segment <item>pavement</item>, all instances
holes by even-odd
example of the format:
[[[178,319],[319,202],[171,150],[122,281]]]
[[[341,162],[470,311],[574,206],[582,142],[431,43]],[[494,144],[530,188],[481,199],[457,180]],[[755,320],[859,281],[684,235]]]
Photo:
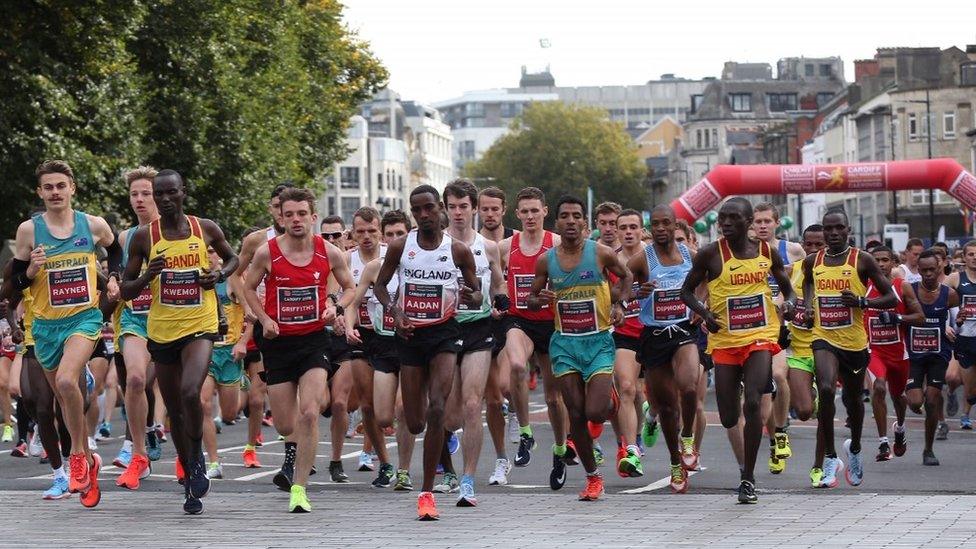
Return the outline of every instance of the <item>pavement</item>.
[[[4,450],[0,462],[0,547],[19,546],[108,546],[146,544],[158,547],[248,546],[257,547],[348,546],[359,544],[390,547],[573,546],[631,546],[645,543],[663,547],[890,547],[894,546],[971,547],[976,537],[976,477],[970,472],[976,433],[958,430],[958,421],[950,418],[950,440],[937,442],[934,450],[943,464],[937,468],[921,466],[922,419],[910,415],[909,453],[886,463],[875,463],[876,434],[873,421],[864,429],[865,481],[859,488],[842,485],[832,490],[810,489],[807,475],[812,458],[815,428],[812,422],[793,422],[790,430],[794,454],[784,474],[770,475],[763,454],[757,467],[758,505],[736,505],[738,470],[709,394],[709,424],[702,447],[702,471],[691,475],[689,494],[671,495],[668,489],[668,458],[663,438],[645,455],[643,478],[619,478],[612,465],[613,436],[608,424],[601,442],[609,457],[603,468],[608,495],[598,502],[579,502],[576,496],[585,483],[581,467],[570,467],[567,485],[557,493],[548,488],[551,435],[540,388],[532,397],[533,424],[539,445],[528,467],[513,469],[508,487],[486,486],[496,456],[486,437],[477,474],[477,508],[454,507],[455,495],[437,494],[442,520],[432,523],[415,521],[416,492],[394,492],[369,486],[376,473],[355,471],[363,437],[344,440],[342,454],[349,484],[329,483],[327,469],[332,442],[328,440],[328,420],[322,419],[317,475],[312,477],[308,493],[314,509],[310,515],[287,515],[288,494],[270,484],[284,451],[272,428],[264,428],[265,445],[258,449],[263,469],[244,469],[241,458],[246,426],[242,424],[226,427],[218,438],[225,479],[215,480],[202,516],[182,515],[182,489],[174,480],[172,443],[163,444],[163,459],[153,464],[153,474],[136,494],[115,487],[114,478],[122,472],[109,464],[121,445],[119,437],[98,443],[105,464],[101,474],[103,493],[101,504],[91,511],[81,507],[76,496],[64,501],[42,501],[39,493],[49,485],[50,469],[33,458],[13,458]],[[420,447],[418,443],[411,468],[414,485],[420,489]],[[847,432],[839,419],[837,429],[838,450]],[[112,433],[122,433],[122,426],[116,417]],[[56,512],[56,520],[36,520]],[[516,445],[505,443],[512,458]],[[395,441],[387,444],[395,457]],[[453,460],[460,467],[460,452]]]

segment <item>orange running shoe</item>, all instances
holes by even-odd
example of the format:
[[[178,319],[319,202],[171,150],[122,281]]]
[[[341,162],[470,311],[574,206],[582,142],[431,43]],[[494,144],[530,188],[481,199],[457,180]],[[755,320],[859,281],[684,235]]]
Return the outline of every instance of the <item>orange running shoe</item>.
[[[263,433],[259,433],[256,437],[255,440],[255,445],[253,446],[259,447],[263,446]]]
[[[680,464],[676,465],[671,465],[671,475],[670,486],[672,493],[685,493],[688,488],[688,471]]]
[[[184,483],[186,477],[184,469],[178,456],[175,459],[175,474],[179,483],[182,484]]]
[[[261,464],[259,461],[256,451],[254,447],[246,447],[243,453],[243,461],[245,468],[260,468]]]
[[[579,498],[580,501],[595,501],[605,494],[602,474],[597,473],[587,474],[587,484],[584,490],[580,493]]]
[[[587,425],[590,436],[592,440],[597,440],[601,437],[604,427],[604,423],[596,423],[591,421],[587,421]]]
[[[71,454],[68,459],[70,472],[69,475],[69,492],[74,493],[83,493],[88,490],[90,483],[90,468],[84,453]]]
[[[116,482],[117,486],[131,490],[137,490],[140,485],[140,480],[148,475],[150,467],[149,461],[147,457],[139,454],[134,454],[129,465],[123,473],[118,478]]]
[[[537,388],[538,382],[538,377],[536,369],[532,366],[530,373],[528,383],[528,390],[533,391]]]
[[[418,520],[425,521],[439,520],[439,516],[433,494],[430,492],[421,492],[418,498]]]
[[[92,452],[93,463],[89,468],[89,488],[81,494],[80,500],[82,505],[87,508],[93,508],[99,504],[101,495],[100,488],[98,482],[98,474],[102,465],[102,461],[99,454]]]
[[[619,464],[621,460],[627,457],[628,453],[626,447],[618,445],[618,449],[616,454],[616,458],[615,462]],[[622,470],[618,467],[618,475],[623,478],[630,478],[629,474]]]

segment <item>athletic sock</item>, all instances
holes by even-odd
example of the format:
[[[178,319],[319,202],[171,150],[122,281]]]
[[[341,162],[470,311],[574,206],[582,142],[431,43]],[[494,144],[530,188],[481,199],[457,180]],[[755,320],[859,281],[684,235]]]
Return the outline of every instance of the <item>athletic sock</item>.
[[[636,455],[639,455],[639,449],[636,445],[632,444],[628,445],[627,444],[626,450],[630,453],[632,453]]]
[[[885,444],[889,443],[889,440],[887,436],[882,436],[884,437],[879,437],[879,444]]]
[[[835,453],[829,453],[825,454],[826,459],[827,458],[835,459],[837,458],[837,454]]]
[[[532,425],[528,425],[524,426],[519,426],[519,431],[520,435],[526,435],[532,438],[533,434],[531,426]]]
[[[251,444],[246,444],[244,450],[247,451],[251,451],[256,449],[256,446]]]
[[[122,446],[122,450],[131,452],[133,444],[131,440],[125,440]]]
[[[903,433],[905,432],[905,428],[904,424],[898,424],[897,421],[893,430],[897,433]]]
[[[568,444],[564,443],[560,445],[554,443],[552,448],[554,455],[561,457],[565,455],[567,450],[567,445]]]
[[[775,433],[787,433],[788,431],[787,427],[785,426],[781,427],[776,427],[775,429]]]
[[[64,469],[63,465],[57,468],[52,468],[53,475],[55,479],[67,479],[67,475]]]

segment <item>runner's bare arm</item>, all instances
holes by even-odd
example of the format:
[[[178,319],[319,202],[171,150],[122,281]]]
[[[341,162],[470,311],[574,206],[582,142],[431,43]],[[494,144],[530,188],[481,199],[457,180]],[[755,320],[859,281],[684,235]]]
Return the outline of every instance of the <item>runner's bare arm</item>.
[[[780,293],[783,298],[784,308],[783,315],[786,320],[792,320],[795,310],[795,303],[796,297],[790,279],[786,274],[784,264],[777,250],[770,250],[771,254],[772,264],[771,271],[780,289]]]
[[[379,257],[368,263],[364,268],[360,278],[359,284],[354,289],[352,300],[349,306],[345,308],[344,315],[347,336],[354,331],[354,328],[359,321],[358,312],[367,291],[373,283],[382,263]]]
[[[507,295],[507,288],[505,282],[501,265],[500,249],[498,244],[489,240],[485,240],[486,255],[488,257],[491,276],[490,280],[491,286],[490,290],[493,301],[496,296],[503,295]],[[482,292],[487,291],[483,287]]]
[[[212,289],[215,284],[232,276],[238,270],[239,262],[237,255],[226,240],[223,232],[216,223],[208,219],[200,219],[200,225],[203,230],[207,246],[212,247],[223,262],[219,271],[211,269],[201,274],[200,279],[200,286],[206,289]]]
[[[161,255],[151,259],[149,258],[150,248],[150,236],[148,227],[141,227],[134,232],[129,243],[129,256],[122,275],[121,298],[125,300],[130,300],[136,298],[152,279],[160,273],[165,264],[165,257]],[[148,262],[147,268],[145,272],[141,274],[143,264]]]
[[[273,320],[264,312],[264,305],[258,295],[256,290],[269,270],[270,262],[270,249],[265,241],[252,255],[249,267],[246,272],[246,276],[244,282],[244,298],[256,316],[258,321],[264,326]]]
[[[906,314],[902,315],[902,322],[908,324],[922,326],[925,322],[925,315],[911,284],[905,280],[901,280],[902,285],[901,290],[902,299],[905,305]]]
[[[815,319],[814,316],[814,301],[815,296],[813,274],[813,265],[817,254],[812,254],[805,258],[802,265],[804,273],[802,286],[803,290],[803,298],[805,306],[805,316],[808,328],[813,328]]]
[[[697,288],[711,278],[714,267],[713,263],[719,254],[717,243],[713,243],[700,250],[693,260],[691,269],[688,274],[681,289],[680,295],[683,302],[696,314],[702,317],[708,330],[713,333],[717,332],[720,326],[706,306],[695,294]]]
[[[806,257],[806,254],[801,244],[789,241],[787,244],[787,257],[782,259],[789,262],[791,264]]]
[[[261,245],[267,241],[266,231],[254,231],[249,234],[243,239],[240,252],[238,255],[239,263],[235,274],[243,278],[245,271],[251,262],[256,251]]]
[[[388,245],[387,252],[376,278],[374,285],[374,295],[386,311],[390,311],[395,317],[400,313],[387,289],[387,285],[397,271],[405,245],[406,237],[401,237]]]
[[[603,244],[597,243],[597,252],[598,266],[603,270],[612,273],[618,277],[618,281],[611,288],[611,301],[617,305],[621,305],[621,302],[631,299],[631,292],[634,276],[628,268],[620,259],[617,253],[611,248]]]
[[[478,277],[473,254],[467,245],[455,239],[452,243],[452,256],[456,267],[460,270],[465,283],[464,286],[459,288],[459,292],[458,299],[468,304],[476,306],[480,305],[483,300],[483,291],[489,290],[481,288],[481,281]]]
[[[894,308],[897,304],[897,297],[892,289],[890,282],[884,275],[873,256],[866,253],[860,253],[858,256],[858,273],[862,280],[870,279],[881,295],[880,296],[869,300],[865,299],[863,303],[865,307],[877,309],[887,309]]]
[[[328,257],[332,276],[338,285],[342,292],[337,304],[345,309],[350,308],[355,290],[355,283],[347,259],[347,254],[331,243],[325,242]]]
[[[508,261],[511,249],[511,243],[512,237],[504,239],[498,243],[498,249],[500,262],[500,266],[502,270],[502,274],[506,272],[508,265]]]
[[[546,287],[548,283],[548,254],[553,252],[546,252],[540,254],[536,262],[535,275],[527,301],[528,308],[531,310],[538,310],[547,305],[555,302],[556,296],[554,292]]]
[[[948,298],[947,307],[952,308],[960,306],[960,296],[957,290],[953,288],[950,288]]]

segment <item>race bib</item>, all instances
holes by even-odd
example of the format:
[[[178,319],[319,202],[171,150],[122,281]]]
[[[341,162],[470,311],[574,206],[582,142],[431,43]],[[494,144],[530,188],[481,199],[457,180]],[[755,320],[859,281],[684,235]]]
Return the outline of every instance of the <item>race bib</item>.
[[[146,286],[138,296],[130,302],[131,304],[131,311],[135,314],[148,314],[152,301],[152,292],[150,287]]]
[[[396,327],[395,320],[392,314],[384,311],[382,321],[382,330],[388,332],[394,332]]]
[[[359,320],[358,324],[362,327],[372,327],[372,322],[369,313],[367,303],[362,302],[359,307],[358,312]]]
[[[196,268],[189,270],[163,270],[160,276],[160,294],[159,298],[161,304],[174,307],[193,307],[200,306],[202,302],[202,290],[198,283],[199,272]]]
[[[561,301],[557,302],[561,333],[565,335],[586,335],[598,332],[598,326],[595,300],[591,300],[573,301]]]
[[[531,292],[532,284],[535,278],[535,274],[527,275],[524,274],[520,275],[514,275],[515,295],[515,303],[516,309],[528,309],[528,298]],[[547,309],[550,305],[546,304],[541,309]]]
[[[897,325],[885,324],[881,324],[879,317],[871,317],[868,322],[869,326],[868,334],[869,338],[869,343],[873,345],[884,345],[900,343],[900,331]]]
[[[970,294],[968,295],[962,295],[959,312],[964,318],[966,320],[976,320],[976,295]]]
[[[770,288],[774,299],[779,296],[780,292],[780,288],[776,279],[771,273],[768,277],[768,284]]]
[[[302,324],[314,322],[320,319],[318,286],[310,286],[308,287],[287,288],[281,287],[277,288],[278,305],[277,320],[281,324]]]
[[[680,296],[681,288],[674,288],[670,289],[654,289],[651,294],[653,319],[660,322],[671,322],[685,320],[689,317],[688,308],[682,300]]]
[[[763,327],[767,325],[766,310],[763,293],[750,296],[742,297],[733,297],[727,298],[728,324],[729,331],[734,331],[749,330]]]
[[[941,352],[941,333],[939,327],[927,327],[911,326],[910,331],[910,351],[914,353],[921,354],[926,353],[937,354]]]
[[[853,319],[852,309],[844,304],[842,296],[818,296],[818,314],[821,328],[828,329],[839,329],[848,327],[852,325]]]
[[[640,301],[636,296],[640,288],[640,284],[634,283],[632,287],[632,293],[634,296],[627,304],[625,311],[625,318],[635,318],[639,316],[641,305]]]
[[[443,295],[444,285],[428,284],[406,283],[405,288],[403,312],[408,318],[418,320],[437,320],[442,317],[443,305]]]
[[[91,304],[91,297],[89,291],[88,270],[85,266],[47,271],[50,303],[52,307],[57,308]]]
[[[796,300],[794,309],[795,313],[792,322],[794,329],[810,330],[806,325],[806,312],[805,303],[802,298],[798,297]]]

